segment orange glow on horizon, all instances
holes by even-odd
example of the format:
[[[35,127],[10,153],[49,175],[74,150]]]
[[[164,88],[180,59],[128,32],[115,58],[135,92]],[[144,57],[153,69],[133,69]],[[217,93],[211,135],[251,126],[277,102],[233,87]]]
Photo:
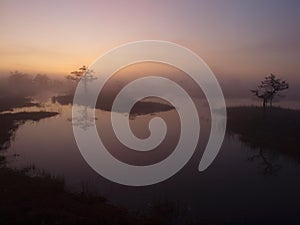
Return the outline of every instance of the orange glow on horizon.
[[[192,2],[175,1],[170,4],[166,1],[121,1],[117,3],[102,1],[73,2],[64,1],[56,2],[32,1],[34,0],[24,1],[2,0],[0,4],[0,24],[1,28],[0,45],[0,71],[4,72],[17,70],[28,73],[45,73],[51,75],[66,75],[84,64],[88,66],[104,53],[117,46],[129,42],[148,39],[164,40],[177,43],[190,49],[199,55],[217,75],[224,77],[260,77],[270,73],[281,74],[285,76],[299,76],[300,68],[298,60],[300,56],[299,29],[299,14],[295,7],[287,6],[283,1],[270,11],[270,5],[263,3],[252,3],[245,7],[241,4],[234,4],[227,2],[196,1]],[[282,15],[275,18],[274,15]]]

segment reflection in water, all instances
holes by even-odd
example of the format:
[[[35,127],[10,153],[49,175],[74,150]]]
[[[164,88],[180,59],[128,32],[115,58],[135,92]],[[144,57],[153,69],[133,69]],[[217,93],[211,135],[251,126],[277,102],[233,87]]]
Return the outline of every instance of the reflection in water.
[[[266,150],[262,148],[259,148],[258,153],[253,155],[249,157],[248,158],[249,161],[253,161],[257,159],[260,160],[261,160],[263,168],[263,174],[266,175],[276,175],[279,171],[281,168],[281,166],[273,162],[272,158],[270,156]]]
[[[9,163],[9,166],[20,168],[34,163],[37,167],[49,172],[54,175],[64,176],[67,187],[75,191],[82,191],[83,187],[92,193],[102,195],[115,205],[120,205],[133,210],[150,212],[153,218],[157,217],[158,224],[160,215],[164,215],[178,224],[202,222],[210,224],[217,223],[245,223],[252,224],[263,223],[268,224],[283,223],[288,224],[300,222],[298,215],[300,198],[299,191],[300,187],[299,176],[300,172],[298,164],[278,152],[275,157],[263,148],[250,147],[244,144],[234,135],[227,135],[219,155],[209,169],[201,174],[197,169],[209,133],[210,125],[209,111],[204,107],[206,103],[200,103],[201,136],[198,148],[191,160],[178,174],[162,183],[148,187],[127,187],[113,183],[96,174],[85,162],[76,146],[72,131],[72,123],[67,119],[71,117],[71,106],[61,105],[61,115],[42,120],[37,123],[25,123],[15,132],[15,140],[11,143],[6,154],[16,153],[21,156]],[[107,124],[110,117],[110,112],[96,109],[96,123],[99,134],[106,140],[106,144],[115,146],[111,153],[120,160],[131,163],[135,162],[139,165],[143,165],[160,160],[168,156],[172,150],[172,145],[176,144],[178,132],[168,133],[171,146],[165,145],[145,157],[133,154],[111,138],[112,133]],[[138,136],[142,138],[148,135],[147,125],[150,118],[156,115],[138,115],[130,121],[133,132]],[[176,120],[176,110],[159,112],[155,114],[166,119],[168,126],[176,127],[180,124],[171,122]],[[266,174],[276,174],[276,176],[265,176],[260,173],[261,169]],[[246,163],[249,158],[252,163]]]
[[[154,100],[150,98],[147,98],[142,101],[138,102],[137,102],[131,112],[131,116],[134,117],[138,115],[143,115],[160,112],[173,110],[175,108],[164,101],[162,102],[163,101],[158,102],[157,99]],[[59,96],[55,96],[51,98],[53,104],[54,103],[58,103],[62,105],[71,105],[73,101],[74,96],[72,95],[61,95]],[[97,101],[96,106],[96,108],[102,110],[107,111],[111,111],[111,103]],[[120,111],[121,114],[124,111]]]
[[[59,113],[53,112],[20,112],[18,113],[4,113],[0,114],[0,122],[1,126],[0,133],[0,150],[2,149],[6,149],[10,147],[11,142],[14,138],[15,133],[19,126],[23,124],[27,121],[33,121],[37,122],[42,119],[52,117],[57,115]]]
[[[70,73],[73,75],[70,75],[66,78],[77,81],[81,80],[81,84],[85,85],[84,86],[84,89],[83,89],[85,93],[88,91],[87,88],[88,83],[91,82],[95,81],[97,78],[93,75],[94,71],[87,69],[88,68],[84,66],[79,69],[79,71],[74,71]],[[74,126],[77,126],[84,130],[85,130],[89,129],[87,128],[94,125],[94,121],[95,119],[93,116],[89,115],[88,107],[89,106],[85,105],[84,106],[83,105],[78,113],[80,116],[76,117],[72,117],[74,122],[72,122]],[[56,101],[56,99],[52,97],[52,100]],[[69,100],[73,100],[73,98],[69,98]]]
[[[82,109],[78,112],[80,115],[80,117],[73,117],[73,121],[75,122],[72,122],[73,125],[79,127],[84,130],[88,130],[86,129],[94,125],[94,120],[97,119],[90,115],[89,114],[90,111],[89,111],[87,106],[83,106],[81,107]],[[70,119],[69,119],[70,121],[72,120]]]
[[[255,148],[264,149],[279,155],[284,155],[295,161],[299,161],[300,157],[299,147],[300,145],[300,111],[281,108],[272,108],[265,110],[259,107],[233,107],[228,109],[228,132],[231,133],[238,134],[241,141]]]

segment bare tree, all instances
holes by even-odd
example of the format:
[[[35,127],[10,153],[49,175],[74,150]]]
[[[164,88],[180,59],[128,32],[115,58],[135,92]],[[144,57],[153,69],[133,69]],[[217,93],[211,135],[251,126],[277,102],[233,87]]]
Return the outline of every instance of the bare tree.
[[[257,88],[250,91],[253,93],[259,98],[263,99],[263,107],[266,108],[268,102],[270,105],[271,108],[274,97],[278,94],[278,92],[289,88],[289,84],[285,81],[276,77],[274,74],[270,74],[269,76],[265,77],[265,78]]]

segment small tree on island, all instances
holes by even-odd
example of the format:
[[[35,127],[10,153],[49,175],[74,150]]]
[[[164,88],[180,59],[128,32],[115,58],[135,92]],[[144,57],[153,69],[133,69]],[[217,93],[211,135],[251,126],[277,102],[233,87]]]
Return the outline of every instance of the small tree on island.
[[[72,71],[66,78],[69,80],[74,81],[77,85],[80,80],[83,84],[85,93],[88,89],[88,82],[92,82],[98,78],[93,75],[94,71],[89,69],[84,65],[75,71]],[[94,123],[95,118],[91,115],[89,115],[88,106],[89,105],[82,104],[83,108],[78,112],[81,114],[79,117],[73,117],[73,125],[78,126],[81,128],[85,130],[89,127],[93,125]]]
[[[89,70],[84,64],[83,66],[78,69],[79,70],[73,71],[67,76],[66,77],[68,80],[75,81],[76,85],[82,79],[85,86],[85,90],[87,87],[87,82],[96,80],[97,79],[94,75],[93,76],[94,72],[93,70]]]
[[[70,80],[76,81],[78,82],[83,76],[87,71],[87,68],[84,64],[83,66],[78,69],[79,70],[73,71],[66,77],[66,78]]]
[[[257,88],[250,91],[253,93],[259,98],[263,99],[263,107],[266,108],[268,102],[270,105],[270,107],[272,107],[272,103],[274,98],[277,94],[278,92],[289,88],[289,84],[285,81],[276,77],[274,74],[270,74],[270,75],[265,77],[265,78]]]

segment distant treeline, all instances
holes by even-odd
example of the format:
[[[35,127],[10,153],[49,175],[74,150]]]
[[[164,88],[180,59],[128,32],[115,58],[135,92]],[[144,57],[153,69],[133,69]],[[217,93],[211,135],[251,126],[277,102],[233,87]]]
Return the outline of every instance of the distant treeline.
[[[10,96],[23,96],[23,97],[35,95],[43,91],[67,92],[70,88],[70,83],[63,80],[54,79],[45,74],[40,74],[32,75],[16,71],[11,73],[9,76],[0,80],[0,93],[1,97]]]

